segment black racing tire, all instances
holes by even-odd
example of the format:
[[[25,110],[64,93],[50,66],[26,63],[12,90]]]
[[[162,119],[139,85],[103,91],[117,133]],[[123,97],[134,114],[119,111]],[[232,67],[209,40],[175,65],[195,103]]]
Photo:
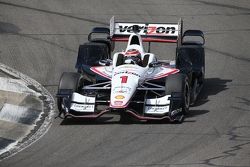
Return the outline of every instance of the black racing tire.
[[[192,107],[195,103],[196,99],[198,95],[198,79],[196,78],[193,79],[193,84],[191,85],[193,85],[191,90],[190,93],[190,104]]]
[[[181,98],[181,102],[182,114],[187,114],[189,110],[190,100],[190,89],[187,75],[180,73],[175,74],[171,75],[166,78],[165,89],[165,93],[166,95],[170,95],[173,93],[177,93]]]
[[[69,89],[73,91],[71,92],[79,92],[80,89],[83,84],[81,81],[81,74],[73,72],[64,72],[61,76],[60,81],[58,87],[58,93],[59,93],[64,89]],[[57,106],[60,113],[63,110],[62,103],[63,98],[62,97],[58,97],[57,100]]]

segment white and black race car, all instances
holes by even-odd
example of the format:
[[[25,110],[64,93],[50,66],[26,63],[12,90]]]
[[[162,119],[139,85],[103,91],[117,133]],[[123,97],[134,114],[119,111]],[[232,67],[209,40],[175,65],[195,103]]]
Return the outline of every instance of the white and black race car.
[[[97,118],[108,112],[120,113],[121,121],[127,120],[129,116],[142,120],[162,120],[167,119],[173,122],[182,122],[189,110],[189,106],[195,102],[204,82],[205,69],[204,46],[205,40],[202,31],[198,30],[188,30],[182,33],[182,19],[177,23],[132,23],[116,22],[113,16],[110,21],[110,28],[98,27],[94,28],[88,37],[88,42],[79,46],[78,56],[76,66],[77,72],[64,72],[61,77],[59,84],[57,96],[59,113],[64,115],[64,117]],[[150,42],[177,43],[175,60],[170,61],[164,60],[158,60],[154,53],[150,53]],[[127,41],[127,48],[123,51],[114,53],[111,60],[111,54],[114,49],[114,45],[115,41]],[[149,48],[146,52],[143,46],[143,42],[149,42]],[[191,41],[186,39],[190,37],[199,41]]]

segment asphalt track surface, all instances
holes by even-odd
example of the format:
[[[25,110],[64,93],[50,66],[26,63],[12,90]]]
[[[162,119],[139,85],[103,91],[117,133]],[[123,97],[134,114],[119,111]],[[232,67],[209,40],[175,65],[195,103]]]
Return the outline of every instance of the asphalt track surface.
[[[181,16],[184,20],[184,29],[190,28],[203,30],[206,35],[206,83],[197,103],[192,109],[184,124],[147,123],[137,123],[125,125],[118,123],[119,116],[105,116],[96,122],[66,121],[55,119],[51,128],[43,138],[16,155],[0,162],[0,166],[8,167],[33,166],[39,167],[44,166],[72,166],[76,167],[89,166],[145,166],[156,167],[169,166],[174,167],[185,166],[241,166],[250,166],[250,49],[250,4],[248,0],[223,0],[219,1],[209,0],[178,0],[174,1],[160,0],[123,1],[113,0],[99,1],[95,0],[87,1],[74,0],[70,1],[64,0],[35,0],[31,1],[23,0],[0,1],[0,62],[12,67],[33,78],[45,86],[55,96],[60,74],[64,71],[74,71],[74,65],[76,60],[78,45],[85,42],[88,32],[95,26],[106,26],[111,16],[115,15],[117,19],[125,21],[156,22],[176,22]],[[175,50],[165,51],[166,47],[162,43],[159,47],[153,47],[151,51],[156,51],[160,58],[164,59],[173,57]]]

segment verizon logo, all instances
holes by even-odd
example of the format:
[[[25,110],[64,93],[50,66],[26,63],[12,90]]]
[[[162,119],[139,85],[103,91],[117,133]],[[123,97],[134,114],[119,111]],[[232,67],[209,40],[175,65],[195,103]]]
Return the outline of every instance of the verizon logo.
[[[138,24],[139,28],[139,33],[150,34],[175,34],[176,30],[176,28],[174,27],[156,26],[149,26],[151,25],[139,26]],[[119,25],[119,32],[122,33],[132,33],[133,31],[133,25],[129,26],[125,26]]]

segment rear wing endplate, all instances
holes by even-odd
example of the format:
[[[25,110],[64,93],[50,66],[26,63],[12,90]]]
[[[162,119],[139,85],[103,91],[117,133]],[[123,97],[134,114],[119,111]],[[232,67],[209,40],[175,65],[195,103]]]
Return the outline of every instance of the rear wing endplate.
[[[187,44],[195,44],[204,45],[205,43],[205,38],[203,32],[199,30],[188,30],[184,32],[182,39],[182,41],[184,45]],[[191,40],[190,42],[190,40],[186,40],[184,39],[188,37],[194,37],[195,39],[195,41]],[[198,38],[198,39],[196,38],[197,36]]]

